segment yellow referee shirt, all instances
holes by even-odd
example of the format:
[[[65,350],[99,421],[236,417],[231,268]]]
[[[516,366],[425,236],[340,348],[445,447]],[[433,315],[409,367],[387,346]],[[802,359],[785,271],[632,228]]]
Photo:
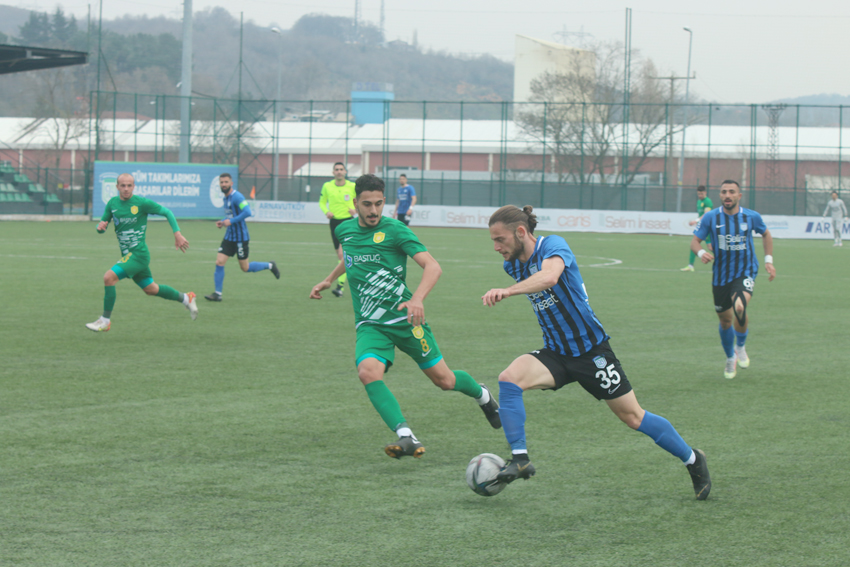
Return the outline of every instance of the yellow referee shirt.
[[[332,212],[335,219],[345,219],[353,217],[349,212],[349,209],[354,209],[355,183],[346,179],[344,186],[337,186],[334,178],[324,184],[322,188],[319,203],[321,209],[323,213]]]

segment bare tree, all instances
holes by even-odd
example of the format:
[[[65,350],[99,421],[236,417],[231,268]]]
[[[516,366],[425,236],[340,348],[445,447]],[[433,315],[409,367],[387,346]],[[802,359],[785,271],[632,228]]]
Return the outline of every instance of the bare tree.
[[[595,65],[589,66],[587,57],[575,57],[565,72],[547,72],[532,81],[530,103],[523,104],[516,113],[516,121],[523,133],[553,156],[555,170],[561,181],[586,183],[597,174],[602,183],[630,183],[656,149],[665,144],[675,129],[667,126],[669,109],[660,85],[653,78],[656,74],[652,60],[642,60],[637,52],[632,52],[632,76],[628,107],[624,103],[624,50],[621,44],[601,43],[591,49],[596,55]]]
[[[48,71],[39,71],[35,79],[38,85],[34,90],[38,94],[35,101],[34,120],[24,125],[21,133],[45,137],[49,140],[53,162],[52,167],[59,168],[63,151],[76,144],[78,150],[79,139],[89,134],[89,119],[87,111],[87,98],[84,91],[81,87],[77,76],[65,69]]]

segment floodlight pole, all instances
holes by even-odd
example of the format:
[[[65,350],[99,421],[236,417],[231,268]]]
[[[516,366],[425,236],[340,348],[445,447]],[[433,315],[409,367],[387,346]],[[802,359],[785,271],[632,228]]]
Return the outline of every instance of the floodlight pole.
[[[181,84],[180,127],[180,142],[178,159],[179,163],[190,163],[191,96],[192,92],[192,14],[192,0],[183,0],[184,7],[183,22],[182,55]]]
[[[273,114],[275,123],[273,131],[274,139],[273,175],[272,192],[272,197],[275,202],[278,198],[279,178],[279,161],[280,157],[279,134],[279,124],[280,120],[279,109],[279,102],[281,98],[282,66],[282,31],[276,27],[272,27],[271,32],[279,35],[279,53],[277,83],[277,94],[274,106],[274,110]]]
[[[689,84],[691,76],[691,59],[693,31],[687,27],[682,28],[689,33],[689,40],[688,61],[686,79],[686,91],[684,115],[683,121],[681,149],[679,158],[678,177],[677,204],[677,212],[681,212],[682,200],[684,160],[686,130],[689,117]]]

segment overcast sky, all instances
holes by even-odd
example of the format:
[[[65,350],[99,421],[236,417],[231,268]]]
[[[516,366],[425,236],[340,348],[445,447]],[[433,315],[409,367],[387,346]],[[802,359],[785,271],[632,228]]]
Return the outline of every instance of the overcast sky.
[[[692,70],[697,76],[690,89],[703,98],[724,103],[759,103],[784,98],[816,94],[850,95],[850,74],[845,65],[850,49],[850,0],[814,0],[791,2],[784,0],[715,0],[711,2],[652,0],[624,2],[616,0],[573,1],[569,0],[429,0],[423,3],[406,0],[384,0],[386,39],[411,41],[416,31],[420,46],[455,53],[477,54],[486,53],[507,61],[513,61],[515,33],[580,47],[581,32],[597,40],[624,40],[626,7],[632,7],[632,48],[653,59],[662,74],[686,76],[689,34],[682,27],[689,27],[693,32]],[[353,17],[355,0],[193,0],[194,12],[220,5],[238,18],[241,12],[256,24],[288,28],[304,14],[315,13]],[[127,14],[182,18],[181,0],[103,0],[103,18],[110,19]],[[84,20],[89,4],[97,15],[98,0],[19,0],[15,6],[42,11],[53,11],[58,6]],[[362,19],[379,24],[381,0],[360,0]]]

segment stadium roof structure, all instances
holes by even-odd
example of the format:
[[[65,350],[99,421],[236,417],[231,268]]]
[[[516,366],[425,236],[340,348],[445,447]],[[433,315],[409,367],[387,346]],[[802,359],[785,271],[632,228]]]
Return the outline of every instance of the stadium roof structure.
[[[84,52],[55,49],[4,44],[0,44],[0,74],[7,74],[85,64],[88,60],[88,54]]]

